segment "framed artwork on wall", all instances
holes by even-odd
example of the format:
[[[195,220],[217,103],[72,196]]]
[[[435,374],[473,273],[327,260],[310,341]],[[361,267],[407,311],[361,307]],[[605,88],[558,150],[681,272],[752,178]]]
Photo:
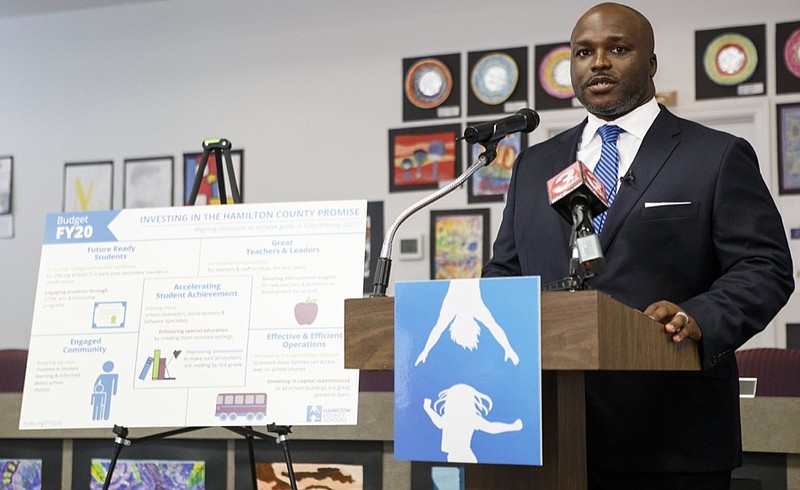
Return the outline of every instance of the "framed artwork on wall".
[[[437,189],[440,182],[451,181],[461,173],[461,147],[455,139],[460,136],[461,124],[442,125],[389,130],[389,192]]]
[[[220,196],[217,176],[218,168],[215,155],[213,151],[209,156],[198,193],[195,205],[220,204]],[[197,170],[201,162],[202,152],[184,153],[183,158],[184,180],[184,205],[188,205]],[[240,195],[244,201],[243,184],[244,156],[244,150],[231,150],[231,159],[234,170],[234,175]],[[228,203],[233,203],[232,195],[230,186],[231,182],[226,169],[225,174],[226,196]]]
[[[779,178],[779,194],[800,194],[800,103],[776,105],[777,121]]]
[[[66,212],[98,211],[112,209],[113,197],[113,161],[98,161],[96,162],[82,162],[66,163],[64,169],[63,195],[62,210]]]
[[[488,207],[478,209],[448,210],[435,210],[430,212],[430,235],[431,239],[430,268],[430,278],[435,279],[480,278],[482,269],[489,258],[489,229],[490,211]]]
[[[571,49],[568,41],[558,43],[535,46],[534,96],[536,110],[559,109],[566,109],[578,106],[572,86],[570,71]]]
[[[0,215],[9,214],[11,213],[12,200],[12,185],[13,157],[11,156],[0,156]]]
[[[460,53],[403,59],[403,121],[414,121],[428,119],[453,118],[461,116],[460,95]]]
[[[173,205],[174,171],[173,167],[174,158],[170,156],[161,157],[124,159],[123,208],[169,207]]]
[[[695,32],[695,96],[697,100],[731,97],[762,95],[766,93],[767,74],[766,69],[766,25],[757,25],[708,30],[699,30]]]
[[[468,52],[467,56],[469,71],[469,90],[467,94],[467,107],[469,116],[479,116],[496,114],[511,113],[528,106],[528,47],[519,47],[496,50]]]
[[[775,38],[776,94],[800,93],[800,21],[795,22],[781,23],[776,24],[775,33]]]
[[[518,132],[510,134],[498,143],[496,159],[489,165],[483,167],[470,177],[467,188],[468,194],[468,203],[493,202],[502,202],[507,192],[512,173],[514,163],[521,151],[527,147],[527,134]],[[484,150],[483,146],[479,144],[472,144],[469,148],[469,166],[473,164]]]

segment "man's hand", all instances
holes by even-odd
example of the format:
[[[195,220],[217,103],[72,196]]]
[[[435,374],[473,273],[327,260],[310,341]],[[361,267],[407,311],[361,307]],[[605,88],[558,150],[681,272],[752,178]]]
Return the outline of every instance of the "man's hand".
[[[647,307],[643,313],[654,320],[664,324],[665,332],[671,335],[673,342],[680,342],[687,337],[698,342],[702,337],[702,332],[699,326],[691,317],[675,304],[668,301],[659,301]]]

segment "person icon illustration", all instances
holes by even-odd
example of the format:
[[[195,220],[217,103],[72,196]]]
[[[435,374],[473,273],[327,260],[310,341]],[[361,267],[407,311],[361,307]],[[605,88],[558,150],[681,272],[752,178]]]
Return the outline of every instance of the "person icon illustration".
[[[438,318],[428,337],[426,344],[415,362],[415,366],[425,362],[428,355],[446,329],[449,327],[451,340],[465,349],[473,350],[477,349],[482,325],[489,331],[505,351],[504,361],[510,361],[517,366],[519,362],[519,356],[512,347],[502,327],[498,324],[489,310],[485,305],[481,296],[480,285],[480,279],[467,279],[465,280],[451,280],[440,310]]]
[[[491,398],[487,395],[466,384],[456,384],[440,392],[435,403],[429,398],[425,398],[423,402],[423,408],[435,426],[442,431],[441,451],[447,454],[447,462],[478,463],[477,457],[472,449],[472,438],[475,431],[480,431],[490,434],[496,434],[513,431],[520,431],[523,427],[522,421],[518,418],[512,423],[489,421],[485,417],[491,411],[493,403]]]
[[[94,392],[92,396],[93,414],[93,420],[107,420],[110,418],[111,404],[111,398],[117,394],[118,380],[119,375],[112,372],[114,365],[113,361],[108,360],[102,365],[103,373],[98,376],[95,382]],[[94,418],[94,411],[98,409],[95,404],[95,395],[97,395],[102,392],[103,397],[102,410],[99,418]],[[102,388],[98,392],[98,384]],[[98,395],[97,400],[101,399]]]
[[[102,383],[98,380],[94,386],[94,390],[91,397],[92,413],[92,420],[102,420],[106,403],[106,395]]]

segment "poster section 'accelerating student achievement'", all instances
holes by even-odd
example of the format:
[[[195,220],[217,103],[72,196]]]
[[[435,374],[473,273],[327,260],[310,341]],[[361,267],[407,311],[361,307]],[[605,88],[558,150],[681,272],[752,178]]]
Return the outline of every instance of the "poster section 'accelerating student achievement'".
[[[48,215],[42,252],[19,429],[108,427],[115,424],[127,427],[161,427],[281,424],[355,424],[357,420],[358,371],[344,369],[343,329],[344,299],[362,296],[366,213],[366,201],[335,201],[148,209],[58,214]]]

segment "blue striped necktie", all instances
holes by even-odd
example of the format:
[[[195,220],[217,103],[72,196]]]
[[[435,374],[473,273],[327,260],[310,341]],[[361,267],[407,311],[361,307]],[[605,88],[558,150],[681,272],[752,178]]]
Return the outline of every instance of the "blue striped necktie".
[[[616,186],[618,179],[619,157],[617,146],[617,141],[620,133],[625,131],[618,126],[614,125],[602,125],[597,131],[601,137],[602,141],[601,153],[600,158],[594,170],[595,175],[602,181],[605,187],[609,207],[611,206],[616,194]],[[601,232],[607,216],[607,212],[603,212],[594,218],[594,227],[597,234]]]

